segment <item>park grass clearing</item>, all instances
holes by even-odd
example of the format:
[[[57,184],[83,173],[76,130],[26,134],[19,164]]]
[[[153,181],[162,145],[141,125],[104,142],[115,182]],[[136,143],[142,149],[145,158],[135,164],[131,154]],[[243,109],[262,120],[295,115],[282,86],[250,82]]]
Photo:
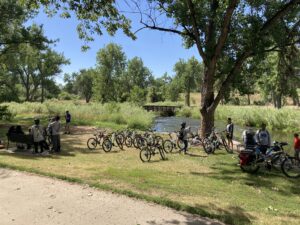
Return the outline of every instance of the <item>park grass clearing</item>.
[[[110,153],[105,153],[101,150],[89,151],[86,146],[86,140],[93,135],[90,134],[62,135],[63,151],[61,155],[39,156],[26,155],[21,153],[11,154],[4,151],[0,153],[0,166],[19,170],[26,171],[79,183],[88,184],[94,187],[157,203],[177,209],[217,219],[229,224],[299,224],[300,220],[300,180],[288,179],[278,172],[261,172],[257,175],[250,175],[242,172],[237,165],[236,155],[220,151],[213,155],[207,156],[202,150],[192,149],[193,155],[168,154],[168,161],[159,161],[159,156],[155,156],[150,163],[142,163],[139,158],[139,151],[132,149],[121,151],[115,149]]]

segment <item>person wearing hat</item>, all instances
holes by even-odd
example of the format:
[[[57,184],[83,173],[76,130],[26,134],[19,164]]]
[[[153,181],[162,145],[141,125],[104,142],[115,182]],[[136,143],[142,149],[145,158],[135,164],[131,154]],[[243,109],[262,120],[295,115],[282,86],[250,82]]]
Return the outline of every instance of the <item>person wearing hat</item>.
[[[43,145],[44,139],[43,132],[43,128],[40,124],[40,120],[39,119],[35,119],[34,122],[35,123],[31,128],[30,133],[33,137],[34,145],[34,152],[32,153],[38,153],[38,146],[40,146],[40,151],[42,154],[43,150]]]
[[[257,146],[258,144],[258,149],[259,149],[261,153],[266,154],[267,149],[271,146],[271,138],[270,134],[267,130],[266,128],[266,124],[264,123],[261,124],[261,129],[259,129],[256,133],[256,137],[255,135]]]
[[[185,153],[183,154],[186,154],[188,146],[188,133],[190,133],[190,127],[186,127],[186,123],[184,121],[181,125],[181,128],[179,134],[179,139],[183,141],[184,145],[184,148],[181,150]]]

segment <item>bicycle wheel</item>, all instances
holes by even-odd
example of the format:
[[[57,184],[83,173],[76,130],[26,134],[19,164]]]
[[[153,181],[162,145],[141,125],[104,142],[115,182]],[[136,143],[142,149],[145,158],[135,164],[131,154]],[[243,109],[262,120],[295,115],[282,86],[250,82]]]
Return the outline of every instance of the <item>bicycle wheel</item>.
[[[125,142],[125,138],[123,134],[120,133],[116,135],[116,139],[119,139],[119,142],[122,143],[122,146]]]
[[[183,140],[178,139],[177,144],[177,145],[181,151],[182,150],[184,149],[184,144]]]
[[[292,178],[299,178],[300,176],[300,161],[296,159],[293,157],[287,157],[283,162],[281,166],[282,170],[282,171],[287,177]]]
[[[125,140],[125,145],[129,148],[133,145],[133,141],[131,137],[128,136]]]
[[[227,152],[229,153],[233,153],[233,152],[232,148],[231,150],[227,143],[225,139],[223,137],[222,140],[222,144]]]
[[[211,154],[214,153],[214,149],[215,151],[213,144],[207,139],[205,139],[202,141],[202,145],[204,150],[207,154]]]
[[[260,167],[259,166],[254,159],[252,162],[250,162],[245,165],[240,165],[241,170],[245,172],[254,174],[255,173],[259,170]]]
[[[140,158],[142,162],[149,162],[151,158],[151,153],[146,147],[144,148],[140,151]]]
[[[140,137],[135,137],[133,140],[133,146],[138,149],[139,147],[139,141]]]
[[[123,145],[122,140],[117,137],[116,140],[116,142],[118,146],[122,151],[123,149]]]
[[[166,158],[163,148],[159,147],[158,148],[159,152],[162,160],[166,160]]]
[[[140,138],[139,137],[138,142],[137,144],[139,149],[141,150],[145,147],[149,146],[146,139],[144,138]],[[150,146],[152,146],[151,144]]]
[[[168,153],[172,152],[173,148],[173,144],[170,140],[166,140],[162,143],[164,144],[162,145],[165,152]]]
[[[155,136],[155,144],[160,145],[158,146],[163,146],[164,142],[163,138],[160,136]]]
[[[107,138],[103,140],[102,147],[105,152],[110,152],[112,148],[112,143],[110,139],[108,138]]]
[[[90,138],[89,140],[88,138],[87,145],[88,149],[91,150],[95,150],[97,146],[97,140],[94,138]]]

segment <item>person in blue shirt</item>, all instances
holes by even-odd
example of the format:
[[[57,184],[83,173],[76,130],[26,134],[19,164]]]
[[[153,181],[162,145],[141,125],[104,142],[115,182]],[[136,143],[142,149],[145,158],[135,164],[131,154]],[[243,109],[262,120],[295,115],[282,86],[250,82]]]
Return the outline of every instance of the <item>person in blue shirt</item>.
[[[65,127],[65,134],[70,134],[70,127],[71,119],[71,115],[68,110],[67,112],[66,110],[65,119],[66,122]]]

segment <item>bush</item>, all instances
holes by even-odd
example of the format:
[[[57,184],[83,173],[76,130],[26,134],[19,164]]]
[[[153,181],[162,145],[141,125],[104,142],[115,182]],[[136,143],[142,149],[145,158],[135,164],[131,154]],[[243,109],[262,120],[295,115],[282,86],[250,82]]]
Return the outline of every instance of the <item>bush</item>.
[[[8,106],[7,106],[3,105],[5,106],[0,106],[0,120],[6,120],[10,121],[13,117],[13,114],[8,110]]]

